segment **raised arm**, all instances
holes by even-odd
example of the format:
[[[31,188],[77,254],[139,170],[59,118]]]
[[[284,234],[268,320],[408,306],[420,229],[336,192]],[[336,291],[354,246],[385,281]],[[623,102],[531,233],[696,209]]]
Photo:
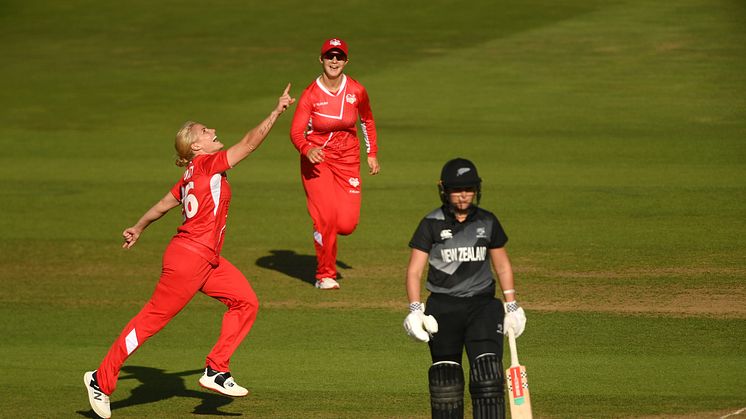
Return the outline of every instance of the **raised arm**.
[[[277,106],[270,114],[270,115],[261,122],[254,128],[245,134],[243,138],[236,144],[230,147],[227,151],[227,158],[229,164],[232,168],[259,147],[269,133],[277,119],[289,106],[296,101],[289,94],[291,84],[288,84],[278,102]]]
[[[124,242],[122,247],[127,249],[132,247],[137,241],[142,231],[146,228],[153,222],[159,219],[169,211],[180,204],[180,203],[169,191],[165,196],[149,209],[138,221],[135,225],[124,230],[123,234]]]

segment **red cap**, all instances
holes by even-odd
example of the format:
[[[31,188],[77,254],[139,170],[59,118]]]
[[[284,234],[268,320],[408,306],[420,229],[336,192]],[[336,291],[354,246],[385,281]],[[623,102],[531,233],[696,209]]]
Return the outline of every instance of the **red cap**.
[[[348,55],[348,48],[346,42],[338,38],[332,38],[325,41],[321,49],[321,54],[322,56],[327,52],[333,49],[338,49],[346,55]]]

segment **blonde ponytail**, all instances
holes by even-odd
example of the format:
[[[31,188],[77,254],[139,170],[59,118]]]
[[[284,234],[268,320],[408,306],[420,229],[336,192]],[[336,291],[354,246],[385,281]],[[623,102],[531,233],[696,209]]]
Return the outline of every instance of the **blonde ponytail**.
[[[194,156],[191,145],[195,139],[192,133],[191,128],[197,123],[192,121],[186,121],[177,133],[174,146],[177,153],[177,157],[175,164],[180,167],[184,167],[187,166]]]

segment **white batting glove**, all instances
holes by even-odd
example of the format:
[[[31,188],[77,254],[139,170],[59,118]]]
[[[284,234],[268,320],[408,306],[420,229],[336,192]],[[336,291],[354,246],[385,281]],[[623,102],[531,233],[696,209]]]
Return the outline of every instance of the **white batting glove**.
[[[526,322],[526,318],[524,310],[518,305],[517,301],[504,303],[505,313],[503,330],[507,332],[508,329],[513,329],[516,338],[522,334],[525,328]]]
[[[418,302],[410,303],[410,312],[404,320],[403,326],[407,334],[416,341],[425,342],[429,342],[432,335],[438,332],[438,325],[436,320],[433,316],[424,314],[424,304]]]

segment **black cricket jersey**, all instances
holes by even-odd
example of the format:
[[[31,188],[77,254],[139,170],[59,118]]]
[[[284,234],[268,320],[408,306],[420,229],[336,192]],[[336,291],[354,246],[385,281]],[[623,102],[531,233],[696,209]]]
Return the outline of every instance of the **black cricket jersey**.
[[[489,249],[505,247],[508,238],[497,218],[492,212],[473,206],[464,223],[459,223],[451,212],[443,206],[423,217],[409,244],[410,247],[428,253],[429,266],[426,287],[430,292],[459,297],[467,297],[486,294],[495,295],[495,280],[492,273]]]

